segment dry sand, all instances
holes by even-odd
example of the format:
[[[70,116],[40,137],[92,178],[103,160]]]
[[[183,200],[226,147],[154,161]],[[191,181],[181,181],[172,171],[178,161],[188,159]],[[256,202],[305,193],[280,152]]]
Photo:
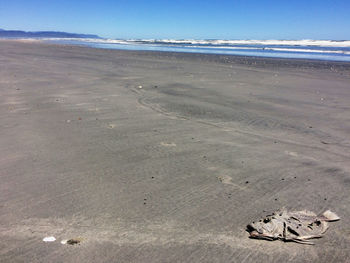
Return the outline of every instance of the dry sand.
[[[350,262],[350,63],[345,63],[237,57],[233,56],[106,50],[81,47],[7,41],[0,41],[0,201],[0,262]],[[307,209],[319,213],[331,208],[342,220],[332,224],[326,235],[312,246],[277,241],[272,242],[249,239],[244,226],[281,207],[298,210]],[[62,245],[59,241],[79,237],[80,245]],[[54,235],[56,242],[44,243],[42,238]]]

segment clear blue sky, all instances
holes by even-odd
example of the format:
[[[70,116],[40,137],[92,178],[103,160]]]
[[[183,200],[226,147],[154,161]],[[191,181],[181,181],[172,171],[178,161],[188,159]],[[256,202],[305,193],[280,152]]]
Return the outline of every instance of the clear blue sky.
[[[7,29],[19,29],[29,31],[51,30],[81,33],[91,33],[110,38],[192,38],[199,39],[208,38],[231,39],[303,39],[307,38],[316,39],[350,39],[350,0],[221,0],[169,0],[93,0],[0,0],[0,28]]]

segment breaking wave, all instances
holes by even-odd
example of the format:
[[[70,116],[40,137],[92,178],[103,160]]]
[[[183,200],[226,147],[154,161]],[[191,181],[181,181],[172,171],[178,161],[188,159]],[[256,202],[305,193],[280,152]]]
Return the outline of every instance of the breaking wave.
[[[125,39],[105,39],[55,38],[42,38],[41,40],[85,45],[102,48],[141,50],[165,51],[182,52],[191,52],[206,53],[225,54],[254,56],[275,57],[302,58],[311,59],[337,60],[342,61],[350,61],[350,40],[313,40],[309,39],[299,40],[220,40],[216,39],[210,40],[180,39]]]

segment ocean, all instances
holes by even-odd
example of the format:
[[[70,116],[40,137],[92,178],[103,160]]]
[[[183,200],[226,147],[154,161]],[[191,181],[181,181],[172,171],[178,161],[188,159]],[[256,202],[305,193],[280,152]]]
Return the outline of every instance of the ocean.
[[[164,39],[160,40],[154,39],[140,39],[124,40],[102,39],[55,38],[42,38],[41,40],[65,44],[71,44],[88,46],[98,48],[130,50],[165,51],[176,52],[188,52],[195,53],[218,54],[267,57],[284,58],[307,59],[326,60],[333,61],[350,61],[350,40],[339,41],[331,40],[189,40],[182,40]]]

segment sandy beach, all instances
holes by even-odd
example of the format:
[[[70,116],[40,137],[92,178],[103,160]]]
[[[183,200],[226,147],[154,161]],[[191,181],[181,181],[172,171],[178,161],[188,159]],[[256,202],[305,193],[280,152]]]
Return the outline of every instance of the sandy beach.
[[[106,50],[75,46],[1,40],[0,48],[0,262],[328,262],[350,262],[350,63],[158,52]],[[323,238],[316,240],[314,246],[278,241],[271,242],[251,239],[246,231],[247,224],[283,207],[293,210],[305,209],[320,213],[330,209],[341,217],[340,221],[332,223]],[[73,238],[81,240],[80,245],[63,245],[59,241]],[[55,236],[56,242],[42,242],[47,236]]]

